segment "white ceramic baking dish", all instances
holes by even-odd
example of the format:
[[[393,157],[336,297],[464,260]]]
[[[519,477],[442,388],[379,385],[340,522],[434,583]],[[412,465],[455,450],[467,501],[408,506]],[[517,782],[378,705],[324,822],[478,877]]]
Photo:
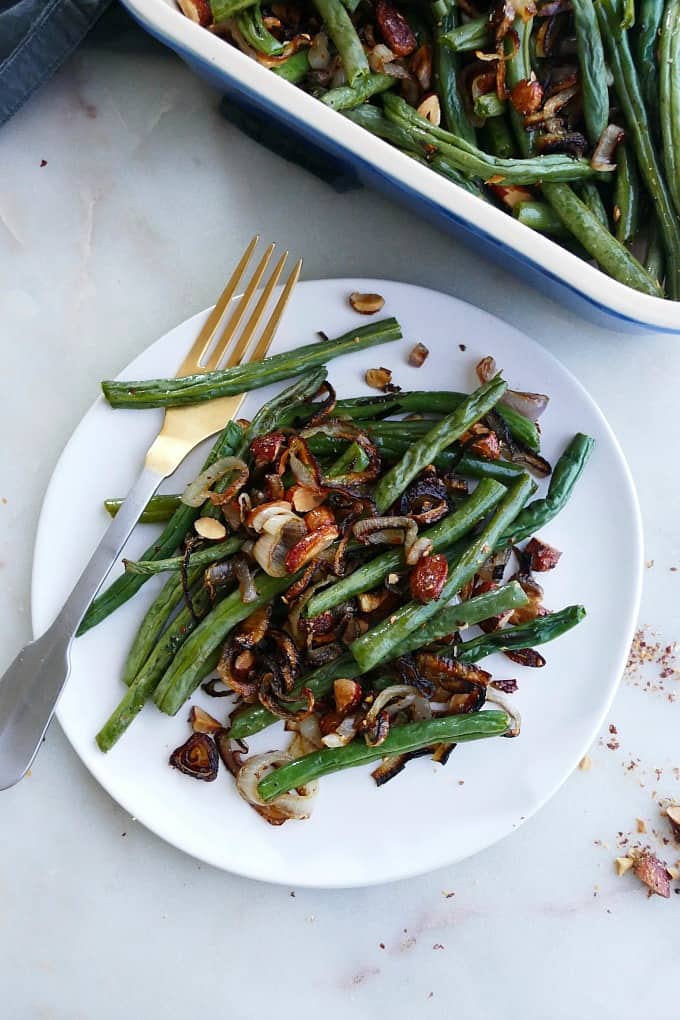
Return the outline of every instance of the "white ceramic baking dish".
[[[638,332],[661,331],[680,333],[680,303],[644,295],[615,281],[545,237],[520,224],[510,216],[457,187],[248,58],[230,44],[190,21],[177,9],[173,0],[122,0],[132,15],[147,31],[179,54],[195,71],[221,89],[236,103],[261,117],[274,118],[316,151],[320,147],[363,183],[379,188],[513,271],[565,305],[608,328]]]

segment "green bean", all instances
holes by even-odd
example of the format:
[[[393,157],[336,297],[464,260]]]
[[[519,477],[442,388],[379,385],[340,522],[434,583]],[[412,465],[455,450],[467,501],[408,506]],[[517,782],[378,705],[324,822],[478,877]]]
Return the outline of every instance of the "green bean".
[[[246,42],[256,51],[269,56],[274,56],[282,53],[284,45],[269,32],[263,20],[260,2],[237,14],[235,19],[237,27]]]
[[[407,128],[414,142],[429,147],[429,152],[443,154],[457,169],[484,180],[501,175],[507,184],[532,184],[549,181],[572,181],[593,177],[595,172],[587,161],[568,156],[553,154],[526,159],[501,159],[488,154],[443,129],[431,124],[414,110],[402,98],[387,92],[383,97],[383,103],[386,114],[389,119]]]
[[[353,330],[337,338],[307,345],[293,350],[270,356],[258,362],[249,362],[227,369],[178,378],[135,381],[104,381],[101,387],[111,407],[147,408],[152,407],[179,406],[249,391],[299,374],[307,369],[322,365],[327,361],[347,353],[365,349],[402,338],[402,332],[395,318],[388,318]]]
[[[639,222],[639,206],[640,202],[639,187],[639,177],[634,158],[626,145],[619,145],[617,149],[617,168],[614,195],[614,202],[615,216],[618,209],[618,218],[615,225],[615,236],[620,243],[629,244],[637,233]]]
[[[604,228],[605,227],[609,232],[610,228],[609,217],[599,190],[593,181],[586,181],[579,184],[575,185],[574,189],[577,195]]]
[[[664,276],[664,257],[663,246],[657,219],[654,217],[651,224],[647,240],[647,244],[645,256],[645,269],[652,277],[662,283]]]
[[[518,582],[512,581],[506,585],[474,597],[466,601],[442,609],[392,650],[393,659],[401,657],[442,639],[463,628],[468,627],[506,612],[526,605],[528,601],[526,594]]]
[[[491,92],[480,95],[476,98],[473,105],[474,114],[482,120],[486,121],[487,119],[501,116],[505,114],[507,110],[507,104],[505,100],[500,100],[495,92]]]
[[[161,678],[186,638],[196,628],[196,623],[186,606],[179,613],[160,637],[150,654],[130,684],[119,704],[96,736],[97,743],[102,751],[108,751],[120,738],[139,713],[156,688]],[[201,590],[194,596],[193,605],[198,614],[205,612],[209,605],[209,598],[206,590]],[[237,590],[236,595],[240,600],[240,594]]]
[[[127,686],[131,684],[146,662],[171,615],[184,598],[184,590],[181,576],[175,572],[167,581],[146,612],[127,655],[122,674],[123,683]],[[195,568],[187,573],[187,585],[189,589],[193,588],[201,575],[203,569]]]
[[[433,426],[427,434],[415,441],[405,453],[401,461],[383,475],[375,489],[374,498],[379,513],[384,512],[407,487],[414,478],[442,451],[454,442],[475,423],[494,407],[507,388],[507,384],[499,376],[476,390],[451,413]]]
[[[239,12],[255,4],[258,0],[209,0],[210,7],[213,17],[214,23],[218,23],[226,21]]]
[[[680,112],[680,0],[668,0],[664,13],[661,28],[659,60],[659,92],[660,100],[659,111],[663,144],[663,156],[668,186],[676,211],[680,213]]]
[[[608,123],[609,113],[609,97],[603,45],[593,0],[573,0],[572,5],[579,63],[581,88],[583,100],[583,111],[587,135],[591,143],[596,145]]]
[[[291,403],[312,396],[324,380],[326,373],[324,368],[309,369],[291,385],[262,406],[245,430],[233,424],[230,430],[232,437],[232,454],[243,455],[256,435],[274,429]],[[183,592],[180,576],[174,590],[166,585],[147,611],[129,652],[124,671],[123,681],[130,684],[150,654],[156,641],[171,613],[180,600]],[[220,512],[208,498],[198,512],[203,516],[217,516]],[[223,492],[231,482],[228,475],[215,484],[215,492]],[[189,575],[189,588],[197,581],[199,574],[191,567]],[[222,548],[230,548],[231,539]]]
[[[631,53],[627,36],[621,25],[617,0],[598,0],[596,9],[619,101],[625,117],[629,140],[635,152],[639,168],[655,207],[663,238],[667,265],[666,283],[671,297],[676,300],[680,298],[680,225],[673,209],[652,140],[651,127],[643,99],[638,76]]]
[[[298,693],[304,688],[309,689],[318,700],[332,692],[334,680],[340,678],[353,678],[358,675],[358,667],[350,653],[345,653],[336,659],[299,678],[292,693]],[[232,720],[229,731],[232,739],[243,739],[278,721],[278,717],[260,704],[246,705]],[[290,704],[290,709],[294,711],[298,708],[297,704]],[[304,707],[301,701],[300,707]]]
[[[474,575],[496,545],[500,537],[516,518],[534,486],[528,475],[524,475],[511,488],[496,509],[491,519],[479,534],[462,550],[455,563],[450,567],[447,580],[439,600],[424,604],[411,602],[397,610],[386,619],[355,640],[349,648],[364,673],[381,662],[391,659],[393,649],[399,646],[404,639],[436,614],[441,605],[445,605]]]
[[[635,0],[623,0],[623,11],[621,21],[621,27],[626,30],[632,28],[635,23]]]
[[[340,0],[313,0],[314,5],[319,13],[327,31],[335,46],[341,59],[350,86],[354,87],[370,74],[369,64],[357,31]]]
[[[439,96],[444,125],[451,132],[471,143],[475,143],[475,130],[468,117],[458,83],[459,63],[458,57],[442,40],[440,36],[434,40],[433,60],[435,93]],[[432,18],[444,35],[455,27],[457,19],[457,10],[454,3],[440,4],[436,2],[432,5]],[[446,176],[446,171],[451,167],[446,163],[443,168],[434,166],[437,172]]]
[[[172,494],[157,494],[151,498],[139,519],[139,523],[163,523],[169,520],[178,506],[180,501],[179,496]],[[115,516],[124,502],[124,498],[109,498],[104,501],[104,507],[111,517]]]
[[[132,597],[148,579],[144,575],[122,574],[102,593],[94,599],[78,629],[77,634],[81,635],[107,617],[116,609]],[[182,504],[174,513],[154,543],[146,549],[140,558],[145,560],[166,558],[178,548],[200,511]],[[219,458],[231,454],[241,435],[240,426],[233,422],[229,422],[216,441],[204,465],[204,470]]]
[[[390,572],[403,570],[405,566],[403,549],[390,549],[359,567],[355,571],[313,595],[305,608],[305,616],[314,617],[358,594],[369,591],[379,585]],[[507,490],[499,483],[485,478],[460,507],[423,533],[432,543],[432,553],[440,552],[465,535],[497,504]]]
[[[328,478],[338,477],[351,472],[360,472],[365,470],[369,465],[369,458],[365,450],[356,442],[352,442],[331,466],[328,472]]]
[[[638,71],[640,86],[649,116],[655,131],[659,129],[659,106],[657,50],[659,43],[659,35],[664,8],[664,0],[639,0],[636,51],[636,66]]]
[[[324,94],[321,100],[324,104],[337,111],[351,109],[364,103],[373,96],[395,86],[395,79],[387,75],[378,73],[373,73],[361,80],[354,86],[346,85],[331,89]]]
[[[638,261],[600,222],[569,186],[544,182],[542,192],[566,227],[611,277],[643,293],[653,296],[662,296],[657,282],[652,279]]]
[[[407,413],[449,414],[468,398],[468,394],[452,391],[403,391],[399,393],[337,400],[334,415],[361,420],[361,427],[366,427],[369,419],[382,419],[388,416]],[[535,422],[508,406],[500,402],[494,410],[504,419],[513,437],[535,452],[540,450],[540,435]],[[280,424],[290,425],[308,420],[318,409],[313,403],[304,403],[297,405],[292,405]]]
[[[272,68],[273,73],[287,81],[293,84],[298,84],[304,80],[310,69],[308,55],[308,51],[305,49],[296,52],[284,62]]]
[[[480,49],[484,50],[489,45],[491,38],[490,20],[488,16],[482,16],[456,26],[447,31],[442,32],[439,36],[439,41],[448,47],[453,53],[470,52]]]
[[[569,233],[550,205],[539,201],[521,201],[514,206],[512,212],[514,217],[521,223],[540,233],[558,237],[569,236]]]
[[[581,622],[586,615],[584,606],[574,605],[543,617],[539,617],[527,623],[480,635],[456,646],[456,658],[463,663],[474,663],[485,657],[498,651],[528,648],[551,641],[565,633]]]
[[[260,574],[256,577],[257,598],[247,604],[243,603],[239,589],[234,591],[213,608],[209,614],[203,619],[182,645],[165,672],[154,692],[154,702],[160,710],[169,715],[174,715],[198,686],[206,663],[219,647],[233,628],[253,612],[287,589],[300,573],[281,578]]]
[[[487,196],[478,182],[458,170],[441,155],[435,155],[429,158],[413,152],[409,153],[414,160],[460,187],[469,193],[485,201],[489,201]]]
[[[533,17],[528,17],[526,21],[523,16],[517,14],[513,26],[513,32],[505,37],[504,46],[506,58],[505,70],[507,87],[511,90],[521,82],[530,79],[532,72],[530,52],[531,35],[533,26]],[[521,154],[526,158],[535,157],[534,145],[535,131],[526,129],[523,115],[519,114],[511,103],[509,108],[510,118]]]
[[[496,480],[508,486],[524,474],[522,466],[501,459],[495,460],[489,460],[466,453],[453,466],[454,472],[464,478],[477,479],[487,478]],[[446,451],[436,459],[434,463],[438,467],[440,458],[446,455]]]
[[[500,537],[497,547],[501,548],[510,542],[517,543],[535,534],[537,530],[548,524],[565,506],[591,454],[595,441],[590,437],[581,433],[577,433],[558,460],[553,469],[546,497],[535,500],[526,506],[506,529]]]
[[[367,745],[363,739],[356,739],[343,747],[316,750],[278,768],[264,777],[258,785],[258,792],[264,801],[270,801],[291,789],[295,789],[323,776],[345,769],[360,766],[388,756],[406,753],[439,743],[456,743],[502,735],[507,731],[510,721],[506,713],[495,711],[484,711],[476,713],[438,718],[393,727],[384,741],[377,747]]]
[[[223,542],[214,543],[190,555],[188,564],[189,568],[202,567],[227,557],[240,548],[242,543],[240,539],[233,537]],[[167,571],[176,572],[181,571],[185,561],[185,557],[181,555],[175,557],[159,560],[123,560],[125,570],[129,573],[149,576]]]
[[[509,124],[505,118],[493,118],[486,121],[483,130],[483,136],[485,140],[485,146],[494,155],[504,160],[508,160],[516,155],[516,146]]]

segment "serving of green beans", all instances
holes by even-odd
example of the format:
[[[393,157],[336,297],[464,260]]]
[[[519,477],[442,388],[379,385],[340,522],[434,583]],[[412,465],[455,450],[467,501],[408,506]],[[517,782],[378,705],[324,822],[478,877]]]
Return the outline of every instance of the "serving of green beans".
[[[575,0],[559,11],[547,5],[525,6],[519,12],[490,1],[468,10],[452,0],[415,4],[392,0],[295,0],[272,17],[258,0],[215,0],[206,4],[205,28],[214,29],[248,54],[352,122],[459,188],[513,215],[519,226],[543,234],[620,283],[647,296],[680,299],[680,176],[677,156],[680,132],[678,0]],[[639,214],[651,205],[655,216]]]

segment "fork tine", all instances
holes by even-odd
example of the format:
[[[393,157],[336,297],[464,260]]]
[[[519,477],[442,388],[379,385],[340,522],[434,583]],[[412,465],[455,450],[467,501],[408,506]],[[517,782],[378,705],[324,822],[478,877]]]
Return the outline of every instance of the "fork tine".
[[[271,343],[287,305],[293,290],[299,278],[303,263],[301,257],[294,265],[272,314],[254,350],[248,356],[248,361],[259,361],[265,356]]]
[[[237,342],[229,352],[229,356],[225,367],[231,367],[240,363],[258,325],[263,315],[272,293],[278,282],[288,256],[288,250],[280,258],[263,290],[253,311],[242,331]]]
[[[272,242],[266,250],[255,270],[251,279],[236,307],[230,317],[222,333],[216,342],[214,347],[204,364],[204,370],[211,371],[215,369],[229,346],[256,290],[260,283],[268,265],[276,245]]]
[[[201,360],[212,340],[226,309],[231,301],[260,238],[259,234],[255,235],[248,245],[234,272],[226,285],[217,302],[177,372],[177,377],[195,372]]]

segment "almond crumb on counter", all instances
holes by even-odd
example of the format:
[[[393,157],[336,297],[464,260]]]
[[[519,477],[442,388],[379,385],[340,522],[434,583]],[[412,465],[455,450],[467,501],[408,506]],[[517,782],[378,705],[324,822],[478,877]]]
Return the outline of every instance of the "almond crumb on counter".
[[[670,898],[670,878],[666,864],[654,854],[646,849],[640,852],[635,852],[633,856],[633,870],[638,879],[649,888],[649,895],[656,894],[664,898]]]
[[[615,858],[615,862],[616,872],[619,877],[623,875],[632,868],[634,862],[632,858],[627,856]]]
[[[680,842],[680,805],[674,803],[667,806],[665,810],[665,814],[668,819],[674,838],[678,842]]]
[[[638,833],[646,833],[647,831],[646,823],[643,819],[637,818],[636,821],[636,828]]]
[[[579,763],[579,769],[583,771],[589,771],[592,767],[592,760],[590,756],[586,754]]]
[[[368,369],[365,374],[365,382],[373,388],[384,391],[386,386],[391,384],[392,375],[391,370],[384,367]]]

